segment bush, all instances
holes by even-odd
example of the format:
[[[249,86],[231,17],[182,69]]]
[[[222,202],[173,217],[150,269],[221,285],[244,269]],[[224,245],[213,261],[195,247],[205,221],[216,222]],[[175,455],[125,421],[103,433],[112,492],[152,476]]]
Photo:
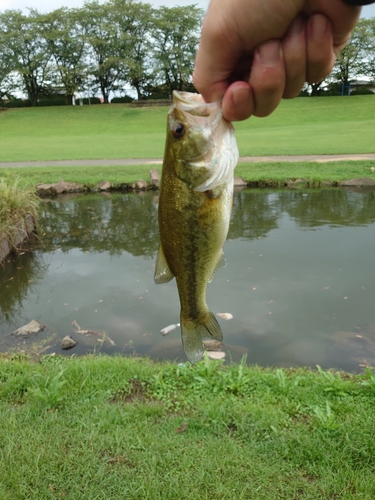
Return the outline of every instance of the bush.
[[[95,97],[90,97],[90,103],[88,98],[83,98],[83,103],[84,105],[93,104],[101,104],[101,100],[99,98]],[[76,104],[80,104],[80,99],[77,99],[76,102]]]
[[[368,88],[365,87],[361,87],[354,90],[350,93],[351,96],[360,95],[374,95],[374,92],[372,91]]]
[[[19,99],[12,99],[7,102],[4,102],[3,106],[7,108],[13,108],[30,107],[31,105],[30,101],[26,99],[27,100]]]
[[[145,100],[161,100],[170,99],[171,97],[170,93],[169,92],[165,92],[162,91],[158,92],[154,92],[145,97]]]
[[[340,90],[334,88],[324,91],[323,91],[318,95],[321,96],[341,96],[342,94]]]
[[[62,95],[54,95],[52,96],[45,96],[39,99],[38,104],[40,106],[58,106],[67,105],[66,96]]]
[[[111,104],[122,103],[129,103],[133,102],[134,99],[131,97],[127,95],[126,95],[122,97],[115,97],[111,100]]]

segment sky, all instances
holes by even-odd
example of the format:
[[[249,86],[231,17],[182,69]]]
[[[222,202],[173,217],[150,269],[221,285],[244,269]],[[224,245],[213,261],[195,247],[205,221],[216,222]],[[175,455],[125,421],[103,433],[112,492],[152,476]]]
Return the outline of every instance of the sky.
[[[83,0],[0,0],[0,11],[7,9],[19,9],[25,11],[30,7],[35,8],[41,13],[50,12],[61,7],[75,8],[83,6]],[[195,4],[200,7],[206,10],[209,2],[209,0],[151,0],[147,3],[150,3],[157,7],[164,5],[171,7],[179,5],[182,6]],[[375,4],[369,6],[363,7],[362,14],[363,17],[375,17]]]
[[[83,6],[84,0],[0,0],[0,11],[7,9],[18,9],[26,11],[27,8],[36,8],[40,13],[50,12],[61,7],[76,8]],[[197,6],[206,10],[209,2],[209,0],[150,0],[145,3],[151,3],[156,8],[162,5],[165,5],[169,7],[178,6],[176,5],[182,6],[196,4]]]

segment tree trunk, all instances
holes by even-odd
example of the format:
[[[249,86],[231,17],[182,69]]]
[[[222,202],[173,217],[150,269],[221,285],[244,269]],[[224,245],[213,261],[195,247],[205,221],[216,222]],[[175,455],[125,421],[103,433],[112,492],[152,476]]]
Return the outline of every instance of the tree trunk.
[[[320,87],[322,82],[318,82],[320,83],[315,83],[311,84],[312,91],[311,92],[311,97],[315,97],[319,96],[321,91]]]

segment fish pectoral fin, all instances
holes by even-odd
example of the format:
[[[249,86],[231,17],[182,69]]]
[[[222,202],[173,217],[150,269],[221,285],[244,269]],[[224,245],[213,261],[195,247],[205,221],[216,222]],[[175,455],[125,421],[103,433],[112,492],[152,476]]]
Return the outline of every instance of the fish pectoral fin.
[[[154,277],[154,283],[159,284],[166,283],[172,280],[174,276],[168,265],[163,249],[160,243],[156,261],[156,265]]]
[[[207,283],[211,283],[217,270],[226,267],[227,264],[226,259],[225,259],[223,250],[222,249],[219,258],[217,262],[210,278]]]
[[[221,341],[223,340],[223,336],[221,328],[214,314],[208,311],[207,318],[204,322],[196,324],[196,322],[184,321],[181,317],[181,328],[182,340],[184,351],[188,360],[193,364],[198,361],[203,357],[205,350],[203,343],[203,338],[208,337]]]

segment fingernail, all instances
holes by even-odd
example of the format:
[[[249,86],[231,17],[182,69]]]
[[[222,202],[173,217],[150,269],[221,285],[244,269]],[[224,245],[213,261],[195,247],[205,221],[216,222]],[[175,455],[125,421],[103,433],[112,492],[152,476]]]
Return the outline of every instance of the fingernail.
[[[328,32],[330,27],[330,23],[328,19],[323,15],[319,14],[317,14],[311,17],[311,35],[313,39],[318,41],[320,40],[326,36]]]
[[[296,18],[291,25],[286,35],[297,35],[301,34],[304,28],[305,23],[304,18],[300,15],[296,17]]]
[[[280,42],[276,41],[270,41],[259,46],[256,50],[257,55],[259,58],[262,64],[271,66],[279,62],[281,54],[281,47]]]
[[[242,107],[249,99],[251,97],[251,93],[249,88],[238,88],[240,89],[233,90],[232,96],[232,100],[235,107],[238,108]]]

